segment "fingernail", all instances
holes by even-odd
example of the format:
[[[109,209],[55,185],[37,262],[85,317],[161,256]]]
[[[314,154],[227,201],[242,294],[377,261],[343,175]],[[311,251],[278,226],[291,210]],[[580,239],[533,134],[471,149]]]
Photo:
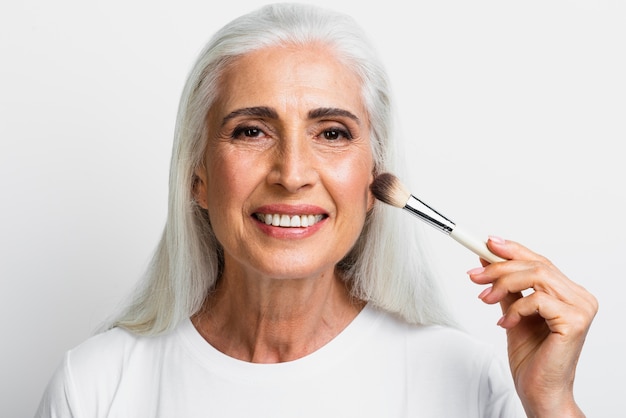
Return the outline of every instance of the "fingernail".
[[[469,275],[474,275],[483,273],[485,270],[485,268],[483,267],[477,267],[467,271],[468,276]]]
[[[489,236],[489,240],[494,243],[497,244],[505,244],[505,240],[503,238],[496,236]]]
[[[502,326],[503,323],[505,319],[505,316],[503,316],[498,320],[497,324],[498,326]]]
[[[493,288],[491,287],[489,287],[485,289],[479,294],[478,298],[482,300],[482,299],[490,293],[492,293],[491,292]]]

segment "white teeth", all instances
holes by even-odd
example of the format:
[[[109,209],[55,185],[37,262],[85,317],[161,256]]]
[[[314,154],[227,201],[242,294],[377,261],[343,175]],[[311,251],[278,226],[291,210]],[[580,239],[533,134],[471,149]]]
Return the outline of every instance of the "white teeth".
[[[256,214],[255,216],[262,222],[268,225],[284,227],[308,227],[313,225],[323,219],[323,215],[299,215],[291,216],[284,214]]]

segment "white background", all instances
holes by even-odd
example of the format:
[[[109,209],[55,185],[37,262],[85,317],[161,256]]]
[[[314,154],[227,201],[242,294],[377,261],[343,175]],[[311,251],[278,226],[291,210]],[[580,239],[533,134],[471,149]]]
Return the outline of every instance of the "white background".
[[[415,194],[469,229],[517,240],[551,258],[563,271],[597,295],[601,305],[580,361],[576,385],[577,398],[590,417],[611,417],[623,414],[626,386],[624,382],[625,258],[624,145],[626,138],[626,9],[620,0],[570,1],[384,1],[368,5],[352,0],[321,0],[317,3],[350,13],[367,28],[388,66],[398,103],[401,136],[410,142],[411,176],[403,180]],[[33,0],[0,5],[0,408],[2,417],[31,417],[45,385],[64,351],[86,339],[139,278],[159,237],[165,217],[169,155],[178,100],[186,74],[204,42],[219,26],[262,3],[256,1],[58,1]],[[500,315],[498,306],[486,306],[475,297],[482,290],[469,282],[465,272],[478,264],[475,256],[434,229],[425,229],[452,305],[467,331],[493,344],[504,355],[504,333],[495,324]]]

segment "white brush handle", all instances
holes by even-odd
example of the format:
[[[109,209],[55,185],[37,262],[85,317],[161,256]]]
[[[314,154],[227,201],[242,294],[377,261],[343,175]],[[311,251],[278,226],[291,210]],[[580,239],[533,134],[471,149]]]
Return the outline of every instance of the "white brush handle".
[[[506,260],[492,253],[488,248],[486,242],[476,239],[470,234],[466,232],[449,219],[444,216],[411,194],[403,209],[453,238],[458,242],[478,255],[483,259],[491,263],[506,261]]]
[[[486,242],[476,239],[457,225],[455,225],[454,229],[450,232],[450,236],[458,242],[485,260],[491,263],[501,262],[506,260],[492,253],[488,248]]]

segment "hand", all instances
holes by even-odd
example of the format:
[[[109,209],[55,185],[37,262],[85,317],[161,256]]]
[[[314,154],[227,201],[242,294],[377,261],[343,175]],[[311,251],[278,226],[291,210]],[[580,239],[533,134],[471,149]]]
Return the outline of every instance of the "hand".
[[[571,281],[547,259],[514,242],[492,237],[487,241],[491,252],[510,261],[489,264],[482,259],[482,267],[468,271],[471,280],[479,284],[492,284],[479,295],[480,299],[489,304],[500,303],[504,315],[497,324],[507,330],[509,363],[517,391],[529,416],[584,416],[574,401],[573,386],[576,366],[586,335],[598,308],[597,300],[581,286]],[[522,291],[533,290],[524,297]]]

